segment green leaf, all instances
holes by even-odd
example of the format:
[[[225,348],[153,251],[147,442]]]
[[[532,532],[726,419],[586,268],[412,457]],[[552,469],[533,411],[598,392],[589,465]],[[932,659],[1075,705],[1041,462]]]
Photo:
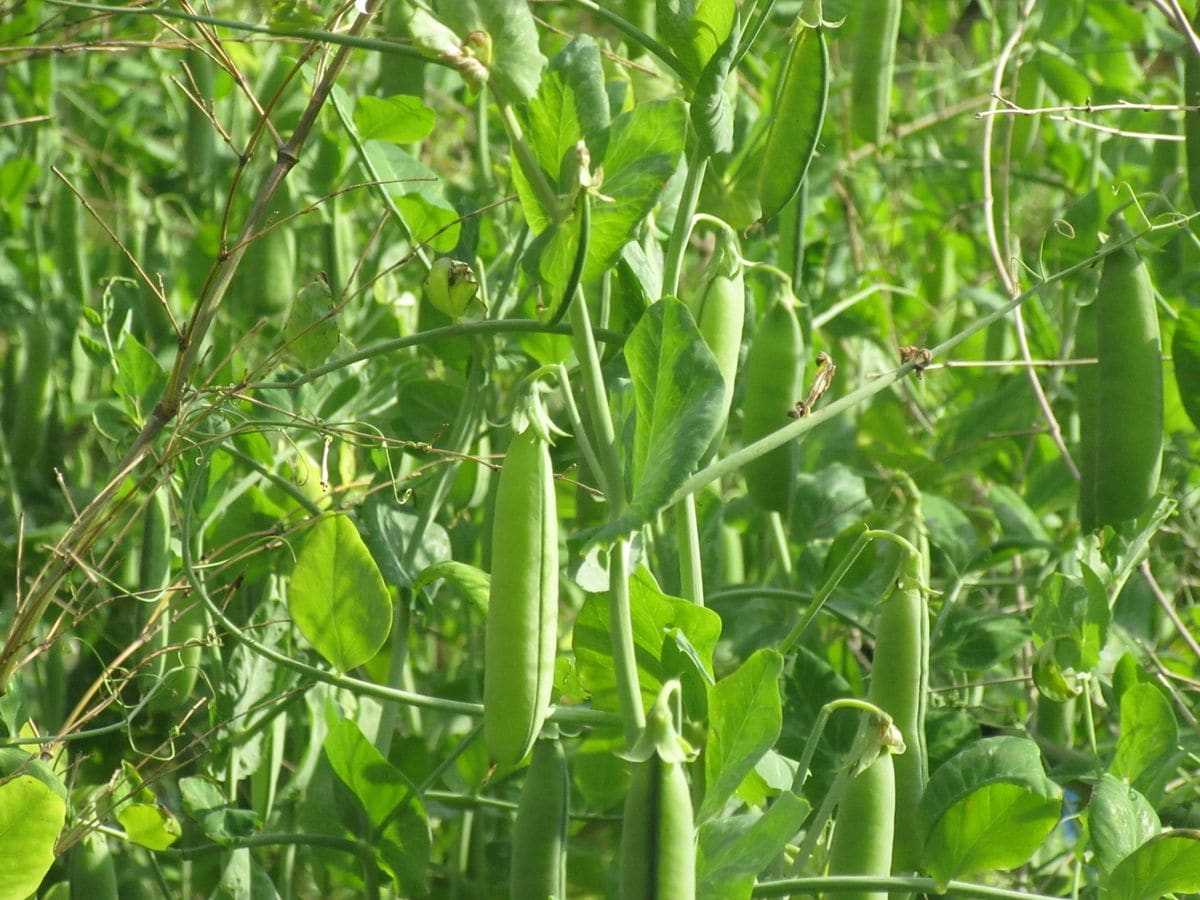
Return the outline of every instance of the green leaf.
[[[1143,795],[1124,782],[1110,774],[1104,774],[1096,785],[1088,807],[1088,831],[1097,860],[1105,872],[1111,872],[1140,845],[1160,832],[1161,825],[1157,814]]]
[[[757,811],[710,821],[698,828],[697,887],[699,900],[749,900],[756,877],[774,861],[801,828],[811,809],[807,801],[785,790],[763,813]]]
[[[1109,607],[1103,591],[1091,592],[1079,581],[1054,573],[1043,584],[1038,593],[1031,621],[1035,643],[1040,645],[1056,640],[1055,655],[1060,668],[1089,671],[1099,664],[1099,655],[1107,639],[1110,616]]]
[[[1117,900],[1145,900],[1171,894],[1193,894],[1200,891],[1200,831],[1176,830],[1169,831],[1150,839],[1119,864],[1109,877],[1103,896]]]
[[[740,24],[736,20],[729,34],[706,64],[697,82],[696,90],[690,105],[691,121],[703,150],[709,156],[733,150],[733,107],[725,86],[736,55],[741,34]]]
[[[351,520],[342,514],[317,521],[305,536],[291,577],[288,601],[290,614],[300,631],[319,653],[338,670],[345,672],[368,661],[385,643],[391,626],[392,602],[379,569]]]
[[[694,83],[711,58],[728,37],[737,19],[737,6],[734,0],[657,0],[656,22],[662,37],[688,73],[689,80]]]
[[[152,850],[164,850],[171,846],[180,836],[182,832],[180,825],[171,812],[160,804],[132,803],[120,808],[115,816],[124,829],[129,840],[139,845]]]
[[[534,95],[547,60],[539,48],[538,33],[530,7],[524,0],[439,0],[433,5],[438,18],[453,29],[461,39],[476,31],[486,32],[490,36],[491,59],[488,65],[489,80],[495,84],[506,98],[515,101],[527,100]]]
[[[311,282],[303,287],[292,300],[284,326],[284,337],[288,344],[288,352],[305,368],[315,367],[327,361],[334,354],[340,339],[340,331],[335,317],[329,285],[323,272]]]
[[[179,785],[185,810],[209,838],[217,842],[226,842],[253,834],[257,824],[257,817],[253,810],[234,807],[229,804],[224,794],[211,781],[201,777],[186,777],[179,780]]]
[[[394,144],[380,141],[366,141],[363,145],[364,154],[370,161],[381,179],[387,183],[386,189],[395,198],[407,225],[417,240],[431,240],[429,247],[440,253],[449,253],[457,244],[461,226],[453,224],[459,215],[445,195],[443,183],[436,173]],[[447,225],[451,226],[433,238],[434,234]]]
[[[687,306],[672,298],[666,298],[647,309],[623,348],[633,382],[636,413],[633,459],[633,497],[624,514],[600,530],[595,539],[600,542],[636,528],[656,514],[693,471],[719,427],[722,415],[723,383],[717,362],[705,343]]]
[[[1184,307],[1180,312],[1172,342],[1172,351],[1174,371],[1180,397],[1186,412],[1194,427],[1200,431],[1200,308]],[[1200,171],[1191,174],[1192,179],[1200,179]]]
[[[1058,823],[1062,804],[1060,788],[1044,774],[1037,745],[1027,738],[997,737],[980,740],[946,762],[931,777],[918,809],[917,824],[924,847],[924,868],[940,883],[985,871],[1014,868],[1026,862]]]
[[[415,786],[372,745],[352,720],[333,717],[323,747],[332,768],[338,777],[360,801],[372,828],[370,838],[377,848],[385,866],[409,894],[424,895],[426,874],[431,852],[431,838],[428,820]],[[356,816],[345,816],[347,826],[353,831],[359,828]]]
[[[362,515],[366,543],[387,584],[412,588],[417,574],[435,563],[446,561],[451,557],[450,538],[444,527],[437,522],[427,525],[419,544],[413,549],[413,536],[420,520],[419,514],[410,508],[399,505],[389,493],[380,491],[373,494],[363,506]]]
[[[363,95],[358,98],[354,110],[353,119],[362,140],[378,140],[402,144],[423,140],[432,132],[436,119],[434,111],[419,97],[401,94],[385,98]]]
[[[774,745],[780,734],[782,717],[779,681],[783,660],[775,650],[761,649],[749,657],[738,669],[711,688],[708,697],[708,730],[704,753],[705,777],[705,793],[696,821],[703,821],[718,813],[765,752]]]
[[[166,373],[153,355],[130,333],[123,336],[120,348],[116,351],[114,362],[118,369],[115,386],[120,394],[126,399],[128,412],[133,419],[140,424],[152,409],[166,383]]]
[[[22,898],[32,896],[55,861],[54,846],[65,822],[66,802],[34,776],[21,774],[0,784],[0,860],[0,897]]]
[[[681,672],[669,671],[664,662],[664,643],[676,644],[672,632],[677,629],[685,635],[710,674],[713,654],[721,628],[721,618],[712,611],[685,600],[664,595],[648,571],[640,566],[630,579],[630,602],[635,651],[640,686],[645,707],[651,706],[665,681]],[[611,649],[609,606],[607,597],[590,593],[577,617],[573,633],[573,645],[581,681],[590,693],[594,707],[614,711],[619,708]],[[676,654],[676,659],[689,659],[687,654]]]
[[[1120,699],[1120,733],[1114,757],[1109,767],[1109,773],[1141,788],[1148,781],[1153,780],[1159,767],[1175,754],[1179,740],[1178,727],[1170,703],[1160,690],[1151,684],[1138,684],[1128,689]]]

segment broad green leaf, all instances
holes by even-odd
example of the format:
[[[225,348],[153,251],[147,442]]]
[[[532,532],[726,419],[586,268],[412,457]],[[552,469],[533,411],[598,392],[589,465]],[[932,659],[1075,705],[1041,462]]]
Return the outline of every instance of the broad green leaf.
[[[1063,102],[1075,105],[1082,105],[1088,102],[1093,90],[1092,83],[1087,76],[1080,70],[1078,61],[1064,51],[1048,43],[1039,44],[1035,64],[1049,87]]]
[[[1009,540],[1032,545],[1048,545],[1052,543],[1048,533],[1023,498],[1015,491],[1003,484],[993,485],[988,498],[1001,525],[1003,537]]]
[[[982,612],[957,604],[947,612],[941,637],[930,653],[938,664],[961,671],[983,671],[1008,660],[1029,641],[1029,626],[1026,616],[1022,614],[999,612]]]
[[[1026,862],[1058,823],[1062,805],[1062,790],[1044,774],[1037,745],[1027,738],[999,737],[980,740],[946,762],[931,776],[917,813],[925,869],[940,883],[985,871],[1014,868]]]
[[[539,48],[537,28],[529,5],[523,0],[436,0],[434,10],[440,20],[453,29],[461,39],[473,32],[486,32],[490,37],[491,60],[488,65],[489,81],[495,84],[507,99],[517,102],[529,99],[536,91],[546,60]]]
[[[1157,814],[1143,795],[1121,780],[1109,774],[1104,774],[1094,789],[1088,808],[1088,831],[1097,860],[1104,871],[1111,872],[1137,848],[1160,831],[1161,827]]]
[[[311,527],[303,540],[290,581],[288,603],[291,617],[301,632],[317,651],[339,671],[345,672],[368,661],[385,643],[391,626],[392,602],[379,569],[351,520],[342,514],[320,519]]]
[[[160,804],[133,803],[120,807],[115,817],[124,829],[129,840],[139,845],[152,850],[164,850],[171,846],[182,834],[182,829],[172,813]]]
[[[685,600],[663,594],[648,571],[640,566],[630,579],[630,603],[637,668],[644,705],[648,708],[657,696],[663,683],[680,672],[668,671],[663,660],[664,644],[669,641],[674,645],[673,629],[681,631],[698,653],[707,671],[711,674],[712,657],[721,628],[721,618],[712,611]],[[611,649],[609,606],[607,597],[591,593],[577,616],[573,634],[573,646],[582,683],[591,692],[593,706],[614,711],[619,708]],[[686,654],[677,654],[677,658],[690,659]]]
[[[1172,351],[1175,376],[1181,401],[1194,428],[1200,431],[1200,308],[1185,307],[1180,312],[1172,341]],[[1193,172],[1192,180],[1200,180],[1200,172]]]
[[[1089,671],[1099,664],[1099,655],[1107,639],[1110,616],[1109,606],[1103,592],[1091,592],[1079,581],[1054,573],[1043,584],[1038,592],[1031,623],[1036,646],[1055,641],[1055,658],[1060,668]]]
[[[436,119],[434,111],[419,97],[402,94],[384,98],[361,95],[355,105],[353,119],[362,140],[378,140],[401,144],[423,140],[432,132]]]
[[[1158,768],[1176,752],[1179,740],[1178,727],[1170,703],[1160,690],[1151,684],[1138,684],[1128,689],[1120,699],[1120,733],[1114,757],[1109,767],[1109,773],[1141,788],[1156,776]]]
[[[240,808],[230,805],[225,795],[210,781],[201,777],[186,777],[179,780],[179,785],[185,810],[209,838],[217,842],[225,842],[253,834],[257,826],[257,816],[253,810]]]
[[[598,45],[590,35],[577,36],[553,57],[536,93],[521,115],[525,139],[542,171],[559,191],[568,191],[575,185],[575,147],[579,140],[584,139],[593,157],[593,165],[602,158],[610,119],[604,76]],[[539,235],[552,222],[551,211],[543,209],[520,166],[513,165],[512,175],[523,210],[533,232]]]
[[[444,580],[452,585],[480,612],[486,614],[489,601],[490,575],[477,567],[447,559],[423,569],[413,582],[412,588],[413,592],[422,590],[438,580]]]
[[[1103,895],[1114,900],[1145,900],[1171,894],[1194,894],[1200,891],[1200,831],[1188,830],[1172,830],[1150,839],[1122,861],[1107,880]]]
[[[976,550],[977,538],[970,520],[958,505],[939,495],[922,493],[922,508],[931,543],[946,555],[956,570],[960,571],[968,565]]]
[[[66,808],[65,800],[32,775],[20,774],[0,784],[0,893],[0,897],[22,898],[32,896],[55,861],[54,846],[65,822]]]
[[[779,681],[783,660],[775,650],[762,649],[750,656],[740,667],[709,690],[708,701],[708,730],[704,753],[705,775],[705,793],[696,821],[704,821],[719,812],[760,758],[779,738],[782,721]]]
[[[446,197],[442,181],[435,172],[392,143],[373,140],[363,143],[363,152],[369,160],[404,215],[406,226],[417,240],[431,240],[430,247],[440,253],[449,253],[458,242],[460,224],[451,224],[459,217],[452,204]],[[433,237],[439,230],[447,225],[451,227]]]
[[[428,524],[417,547],[412,547],[414,533],[421,516],[414,510],[398,504],[388,492],[379,491],[373,494],[363,506],[362,517],[366,543],[378,565],[386,583],[396,586],[411,587],[417,574],[435,563],[447,561],[451,556],[449,535],[440,523]]]
[[[800,830],[811,809],[807,801],[785,790],[762,812],[757,811],[710,821],[699,827],[697,855],[697,896],[703,900],[749,900],[756,877],[772,863]]]
[[[8,778],[15,775],[22,775],[35,778],[64,800],[68,798],[67,788],[51,766],[41,759],[18,748],[0,748],[0,778]],[[31,736],[18,726],[9,733],[20,733],[24,736]]]
[[[288,344],[288,351],[304,368],[312,368],[325,362],[334,354],[340,339],[340,331],[335,317],[329,285],[323,273],[299,291],[291,303],[284,326],[284,337]]]
[[[366,813],[372,829],[371,837],[386,867],[409,894],[423,895],[431,848],[431,838],[428,820],[415,786],[368,741],[355,723],[349,719],[333,718],[323,748],[334,772],[358,799]],[[344,815],[346,825],[354,831],[358,827],[355,815]]]
[[[140,424],[149,415],[166,382],[166,373],[152,354],[131,334],[125,334],[113,360],[118,370],[115,387],[126,398],[129,415]]]
[[[734,0],[658,0],[656,20],[663,38],[688,74],[690,81],[694,83],[711,58],[728,37],[737,19],[737,6]]]
[[[733,107],[725,86],[737,53],[741,32],[740,24],[735,22],[733,28],[706,64],[697,82],[696,89],[690,105],[691,122],[704,152],[709,156],[728,152],[733,149]]]
[[[603,528],[595,540],[604,540],[636,528],[656,514],[694,470],[720,425],[724,387],[717,361],[705,343],[687,306],[673,298],[666,298],[647,309],[623,348],[633,383],[636,412],[633,459],[633,497],[623,516]]]

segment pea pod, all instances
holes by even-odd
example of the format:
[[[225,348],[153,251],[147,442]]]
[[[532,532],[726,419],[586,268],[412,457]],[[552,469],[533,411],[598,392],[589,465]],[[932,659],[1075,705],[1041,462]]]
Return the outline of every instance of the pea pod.
[[[839,804],[837,821],[831,841],[829,870],[831,874],[888,876],[891,872],[897,803],[894,762],[890,752],[884,751],[864,770],[851,778]],[[888,891],[856,891],[828,896],[853,900],[887,900]],[[910,823],[916,810],[904,810]],[[914,830],[909,823],[906,829]]]
[[[925,706],[928,687],[928,617],[923,589],[925,577],[923,554],[914,548],[902,565],[899,582],[882,605],[873,657],[869,695],[870,701],[890,715],[901,734],[907,750],[894,761],[893,791],[896,822],[893,861],[896,872],[916,872],[920,863],[920,850],[915,829],[907,826],[928,782],[928,764],[925,741]],[[920,537],[914,532],[909,539],[919,543]]]
[[[551,700],[557,633],[558,587],[557,514],[552,470],[547,446],[531,426],[512,440],[499,476],[492,543],[492,567],[485,641],[484,680],[484,742],[492,758],[501,765],[515,765],[528,754],[543,724]]]
[[[693,310],[701,334],[706,344],[715,356],[724,384],[721,424],[710,448],[710,453],[720,443],[732,402],[743,331],[745,308],[745,296],[742,271],[736,240],[723,230],[718,239],[717,251],[710,263],[708,277]]]
[[[758,196],[761,207],[760,221],[766,222],[774,218],[798,192],[814,155],[824,120],[829,88],[829,67],[828,50],[823,30],[819,27],[810,28],[798,23],[790,47],[785,69],[774,100],[764,153],[758,175]]]
[[[901,11],[901,0],[862,0],[855,8],[862,15],[858,27],[851,81],[851,124],[854,135],[865,143],[878,144],[886,133],[889,121],[891,92]]]
[[[635,760],[630,787],[626,797],[622,826],[620,900],[694,900],[696,867],[693,808],[684,765],[689,749],[680,737],[671,712],[671,700],[679,700],[681,688],[677,679],[665,684],[647,718],[646,730],[629,757]]]
[[[1081,486],[1081,519],[1094,508],[1094,522],[1084,522],[1095,527],[1114,524],[1141,514],[1157,490],[1161,466],[1163,438],[1163,398],[1161,342],[1153,288],[1145,265],[1129,243],[1105,257],[1095,303],[1097,363],[1094,410],[1082,413],[1081,420],[1094,422],[1094,432],[1083,440],[1094,445],[1094,471],[1085,464]],[[1130,233],[1119,216],[1114,216],[1111,242],[1126,239]]]
[[[788,413],[801,396],[803,340],[799,325],[789,302],[781,298],[776,300],[758,325],[746,361],[746,397],[744,405],[743,444],[747,445],[788,424]],[[786,512],[792,498],[797,471],[796,445],[791,441],[746,464],[744,473],[750,494],[767,510]]]
[[[566,897],[566,840],[568,820],[569,776],[565,752],[560,739],[546,739],[536,743],[522,789],[512,839],[512,865],[510,881],[510,897],[546,900]]]
[[[1086,364],[1078,367],[1076,371],[1076,395],[1079,419],[1080,449],[1079,469],[1080,475],[1079,515],[1082,530],[1089,532],[1096,528],[1095,493],[1096,469],[1097,414],[1099,406],[1099,390],[1098,365]],[[1094,360],[1097,355],[1097,335],[1096,304],[1093,302],[1080,308],[1077,323],[1075,346],[1076,358]]]

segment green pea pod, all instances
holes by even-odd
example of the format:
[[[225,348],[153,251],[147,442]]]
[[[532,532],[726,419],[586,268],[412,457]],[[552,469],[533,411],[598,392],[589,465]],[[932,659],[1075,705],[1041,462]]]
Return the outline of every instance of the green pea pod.
[[[566,841],[568,821],[569,777],[565,752],[560,739],[546,739],[536,743],[522,789],[512,839],[512,865],[510,881],[510,897],[533,900],[563,899],[566,895]]]
[[[119,895],[114,861],[106,835],[97,830],[86,834],[71,850],[69,856],[69,875],[71,887],[71,896],[86,897],[90,900],[116,900]]]
[[[1099,404],[1099,386],[1098,367],[1095,363],[1078,366],[1076,373],[1076,390],[1079,421],[1080,447],[1079,469],[1080,473],[1079,515],[1081,527],[1087,533],[1097,528],[1095,506],[1097,415]],[[1075,354],[1077,358],[1094,360],[1097,356],[1097,333],[1096,306],[1094,302],[1080,308],[1078,317],[1075,344]]]
[[[711,453],[721,441],[732,400],[742,339],[745,311],[745,295],[742,271],[736,240],[723,231],[718,239],[718,249],[710,264],[708,277],[693,310],[701,335],[716,359],[724,384],[721,424],[710,448]]]
[[[484,739],[491,757],[500,765],[515,765],[528,754],[542,726],[550,704],[557,637],[558,585],[557,515],[552,469],[547,445],[530,427],[512,440],[499,476],[492,543],[492,567],[485,641],[484,680]]]
[[[51,365],[54,359],[53,342],[50,319],[41,315],[32,315],[22,322],[21,334],[24,342],[20,378],[16,386],[16,399],[12,430],[8,437],[9,449],[14,464],[19,470],[27,467],[37,470],[39,466],[39,457],[45,435],[47,416],[52,403],[51,376]]]
[[[879,144],[886,133],[889,121],[890,101],[901,12],[901,0],[863,0],[854,8],[861,16],[858,28],[851,81],[851,124],[854,135],[865,143]]]
[[[885,750],[878,755],[872,764],[849,781],[838,808],[837,820],[831,841],[829,870],[831,874],[887,876],[891,874],[895,817],[897,802],[893,755]],[[827,895],[842,900],[887,900],[888,891],[857,891]],[[905,828],[915,831],[911,824],[915,809],[905,810],[909,824]]]
[[[1095,467],[1091,482],[1081,482],[1081,492],[1092,491],[1096,526],[1111,525],[1137,516],[1146,508],[1157,489],[1161,467],[1163,439],[1163,396],[1161,342],[1154,293],[1145,264],[1130,243],[1105,257],[1095,304],[1097,365],[1094,422]],[[1118,216],[1110,220],[1115,230],[1109,241],[1123,240],[1130,232]],[[1088,510],[1086,503],[1081,502],[1081,512]]]
[[[928,782],[928,762],[925,746],[925,705],[928,687],[928,617],[923,589],[925,574],[922,554],[914,551],[905,558],[897,585],[882,605],[872,665],[869,700],[891,716],[908,749],[894,761],[894,786],[896,824],[893,861],[896,872],[915,872],[920,866],[920,849],[915,828],[907,827]],[[909,540],[920,540],[914,532]]]
[[[774,218],[798,192],[814,155],[824,120],[829,88],[829,64],[827,43],[822,29],[799,25],[791,43],[785,70],[775,97],[762,163],[758,173],[758,195],[761,208],[760,221],[766,222]]]
[[[746,363],[743,444],[747,445],[789,424],[788,413],[801,397],[803,339],[798,322],[789,302],[781,298],[775,301],[760,322],[750,347]],[[790,505],[797,473],[796,444],[789,442],[748,463],[743,471],[750,494],[766,509],[785,513]]]
[[[624,810],[621,852],[621,875],[620,900],[692,900],[695,896],[695,856],[691,796],[682,763],[666,761],[656,753],[635,766]]]
[[[1184,113],[1185,148],[1189,194],[1194,207],[1200,210],[1200,111],[1192,110]],[[1184,105],[1193,106],[1200,104],[1200,58],[1191,47],[1184,47]],[[1193,23],[1193,28],[1200,28],[1200,12]]]

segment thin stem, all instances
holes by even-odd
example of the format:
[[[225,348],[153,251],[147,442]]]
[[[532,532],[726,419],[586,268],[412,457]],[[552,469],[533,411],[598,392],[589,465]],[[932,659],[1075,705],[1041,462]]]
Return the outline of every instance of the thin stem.
[[[643,47],[677,74],[686,84],[689,80],[689,76],[679,60],[670,50],[632,23],[594,0],[572,0],[575,4],[588,10],[607,21],[632,40]]]
[[[810,773],[811,763],[829,718],[839,709],[852,709],[872,714],[882,719],[889,718],[884,711],[870,702],[856,698],[839,698],[823,705],[806,741],[805,747],[798,765],[792,790],[796,795],[800,793]]]
[[[705,605],[699,533],[694,495],[688,495],[676,507],[675,522],[681,586],[681,596],[701,606]]]
[[[906,894],[927,894],[931,896],[951,895],[957,897],[1008,900],[1056,900],[1054,896],[1014,890],[955,880],[940,885],[933,878],[912,876],[860,876],[833,875],[820,877],[805,877],[763,882],[754,886],[751,897],[780,897],[792,894],[814,896],[824,893],[854,893],[862,895],[874,891],[894,896]]]
[[[683,258],[690,235],[708,160],[698,142],[688,162],[688,167],[673,227],[665,256],[662,292],[663,296],[677,296]]]
[[[633,747],[645,726],[645,713],[642,703],[634,647],[629,591],[629,547],[627,539],[621,538],[614,543],[609,558],[609,585],[611,644],[615,678],[627,747]]]
[[[790,577],[792,571],[792,565],[786,532],[782,516],[778,511],[771,511],[768,516],[771,541],[774,546],[775,552],[784,573]]]
[[[617,448],[615,431],[608,404],[599,355],[596,346],[586,301],[581,297],[571,304],[570,315],[573,344],[583,380],[583,394],[592,430],[592,444],[598,454],[603,473],[603,484],[612,519],[618,517],[625,508],[624,479]]]

